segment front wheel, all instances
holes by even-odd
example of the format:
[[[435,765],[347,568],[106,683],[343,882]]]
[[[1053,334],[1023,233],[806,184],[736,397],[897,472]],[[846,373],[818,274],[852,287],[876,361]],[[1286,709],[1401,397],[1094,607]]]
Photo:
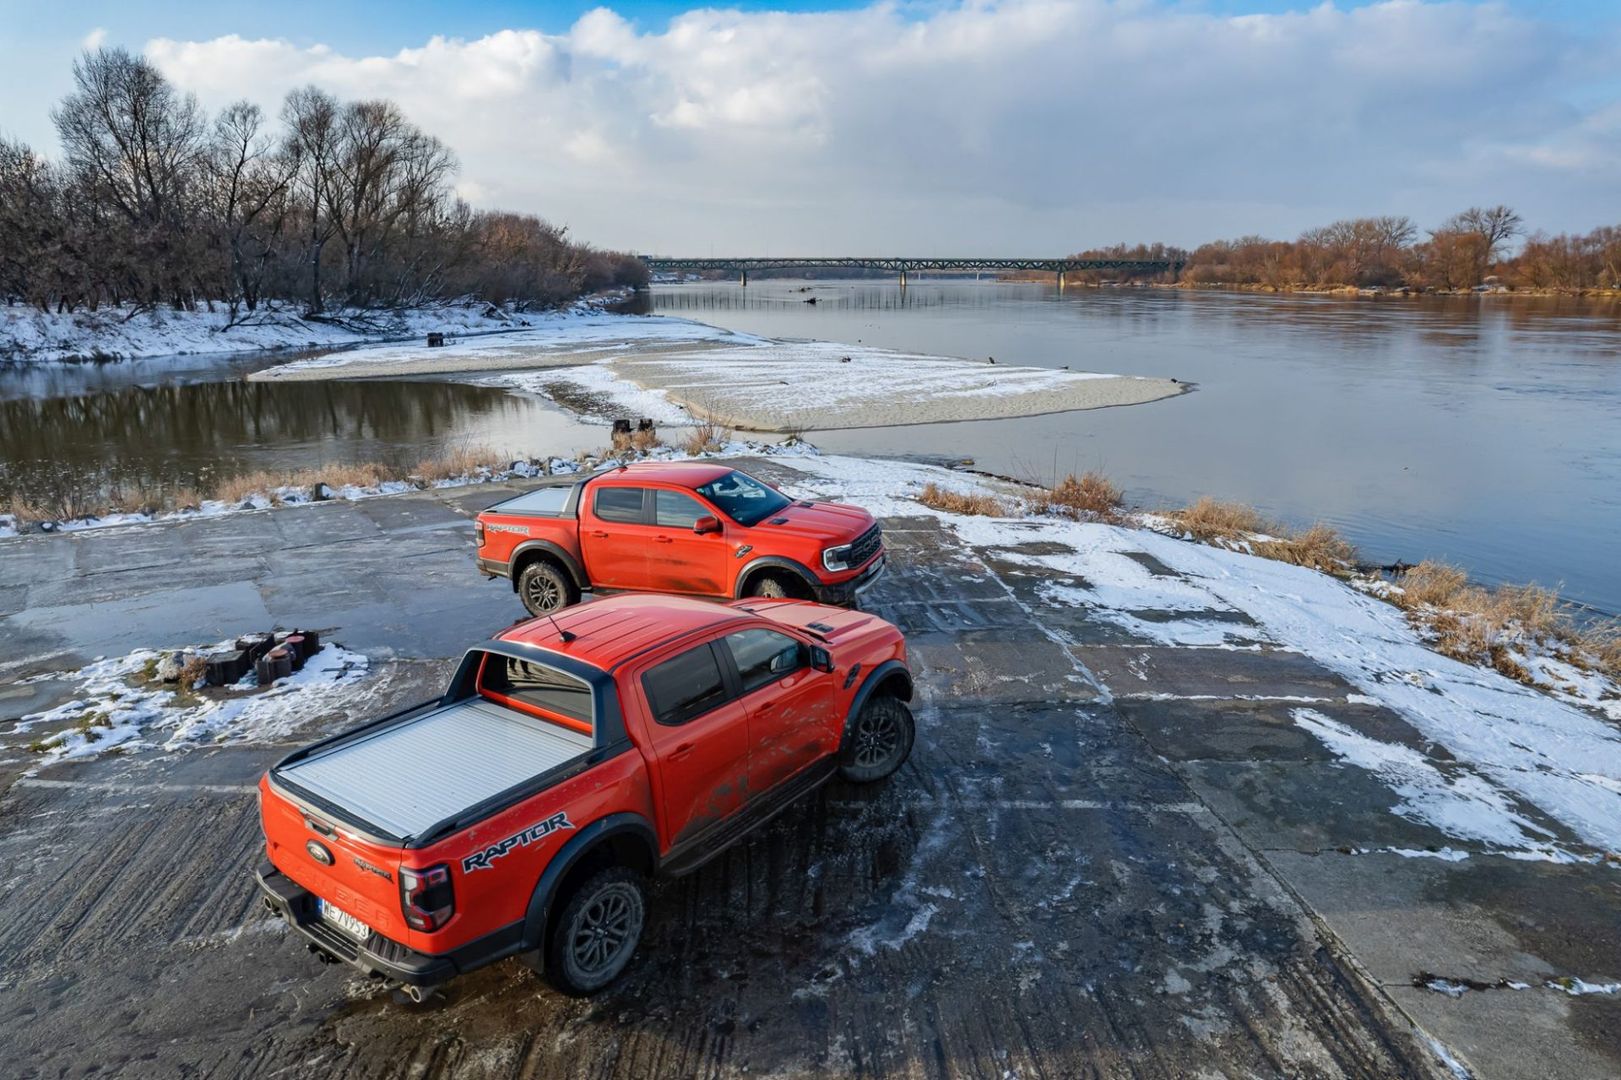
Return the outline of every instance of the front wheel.
[[[545,976],[555,988],[572,996],[586,996],[603,988],[620,975],[633,956],[645,922],[647,888],[641,875],[626,867],[612,867],[592,876],[574,892],[558,919],[546,946]]]
[[[520,574],[518,584],[519,597],[530,614],[536,617],[553,613],[577,601],[579,597],[572,583],[562,569],[550,562],[542,560],[531,563]]]
[[[840,756],[839,772],[848,781],[866,783],[881,780],[893,774],[909,756],[915,737],[915,723],[907,705],[897,698],[885,695],[870,698],[854,720]]]

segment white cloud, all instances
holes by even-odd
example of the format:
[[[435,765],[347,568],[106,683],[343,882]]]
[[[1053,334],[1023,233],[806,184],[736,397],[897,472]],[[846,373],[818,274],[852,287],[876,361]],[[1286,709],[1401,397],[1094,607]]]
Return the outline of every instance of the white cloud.
[[[1513,201],[1535,226],[1581,228],[1621,218],[1621,194],[1609,178],[1621,164],[1614,100],[1574,106],[1621,58],[1616,41],[1521,17],[1502,5],[1398,0],[1345,10],[1328,3],[1301,12],[1228,18],[1154,0],[983,0],[921,10],[887,3],[856,11],[798,14],[693,10],[650,32],[600,8],[557,36],[514,28],[471,41],[441,37],[391,55],[353,56],[278,40],[151,41],[145,51],[166,73],[214,107],[244,94],[274,109],[287,90],[311,81],[345,97],[387,95],[456,149],[464,164],[460,187],[484,203],[540,211],[598,242],[648,250],[1053,252],[1132,238],[1186,243],[1253,230],[1285,235],[1345,213],[1408,212],[1427,222],[1474,201]]]
[[[81,45],[84,50],[93,51],[100,48],[106,42],[107,32],[104,27],[95,27],[81,41]]]

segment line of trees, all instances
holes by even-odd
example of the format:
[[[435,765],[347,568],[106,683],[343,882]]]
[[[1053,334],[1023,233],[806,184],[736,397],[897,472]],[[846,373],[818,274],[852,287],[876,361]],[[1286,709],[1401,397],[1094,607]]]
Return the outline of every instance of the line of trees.
[[[1181,259],[1186,263],[1181,279],[1190,283],[1269,287],[1280,289],[1362,287],[1462,290],[1493,283],[1506,287],[1578,291],[1621,288],[1621,227],[1602,227],[1584,235],[1535,233],[1525,238],[1517,253],[1508,253],[1514,239],[1525,235],[1523,220],[1511,207],[1500,206],[1465,209],[1432,230],[1422,232],[1409,217],[1390,216],[1347,219],[1307,231],[1294,241],[1276,241],[1254,235],[1204,244],[1192,252],[1160,244],[1121,245],[1079,253],[1074,258]],[[1130,276],[1117,272],[1089,272],[1077,279],[1107,280]]]
[[[390,100],[341,101],[313,86],[290,93],[274,121],[247,100],[230,105],[213,118],[144,59],[117,48],[87,52],[74,66],[75,88],[51,114],[63,148],[60,162],[48,161],[23,144],[0,137],[0,297],[59,312],[124,304],[185,309],[222,304],[243,320],[268,303],[298,303],[308,317],[320,318],[338,308],[389,308],[463,296],[524,307],[549,306],[613,285],[645,286],[646,267],[631,255],[600,251],[568,239],[566,230],[532,215],[471,209],[450,188],[458,160],[439,139],[418,129]]]

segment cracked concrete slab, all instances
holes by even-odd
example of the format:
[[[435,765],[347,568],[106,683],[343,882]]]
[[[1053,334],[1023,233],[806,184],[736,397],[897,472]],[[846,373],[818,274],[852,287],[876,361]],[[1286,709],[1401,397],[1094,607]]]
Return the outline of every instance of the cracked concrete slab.
[[[1355,689],[1337,675],[1302,654],[1283,650],[1248,650],[1190,647],[1141,646],[1074,646],[1070,652],[1120,697],[1170,696],[1183,697],[1299,699],[1303,701],[1330,699],[1343,700]]]

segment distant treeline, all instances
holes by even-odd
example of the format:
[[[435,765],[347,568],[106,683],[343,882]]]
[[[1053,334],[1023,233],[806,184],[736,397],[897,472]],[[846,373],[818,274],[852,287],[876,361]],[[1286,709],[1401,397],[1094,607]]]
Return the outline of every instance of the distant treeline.
[[[0,299],[52,311],[122,304],[184,308],[220,303],[246,315],[268,301],[294,302],[314,316],[333,307],[394,307],[465,296],[523,306],[550,306],[603,287],[646,284],[646,269],[633,255],[599,251],[569,240],[565,230],[532,215],[470,209],[449,187],[458,163],[450,148],[413,125],[390,100],[343,102],[312,86],[289,93],[275,121],[244,100],[211,117],[145,60],[118,48],[87,52],[74,66],[75,88],[52,113],[64,158],[49,162],[22,144],[0,138]]]
[[[1512,241],[1525,234],[1521,216],[1506,206],[1467,209],[1424,233],[1408,217],[1376,217],[1345,220],[1307,231],[1294,241],[1276,241],[1257,236],[1208,243],[1190,252],[1160,244],[1112,247],[1078,253],[1075,258],[1182,259],[1186,264],[1180,280],[1194,284],[1216,284],[1287,289],[1402,287],[1423,290],[1465,290],[1492,283],[1506,287],[1571,291],[1621,288],[1621,227],[1604,226],[1584,235],[1535,233],[1527,236],[1516,254],[1507,254]],[[1157,276],[1094,271],[1070,276],[1072,280],[1098,281]]]

